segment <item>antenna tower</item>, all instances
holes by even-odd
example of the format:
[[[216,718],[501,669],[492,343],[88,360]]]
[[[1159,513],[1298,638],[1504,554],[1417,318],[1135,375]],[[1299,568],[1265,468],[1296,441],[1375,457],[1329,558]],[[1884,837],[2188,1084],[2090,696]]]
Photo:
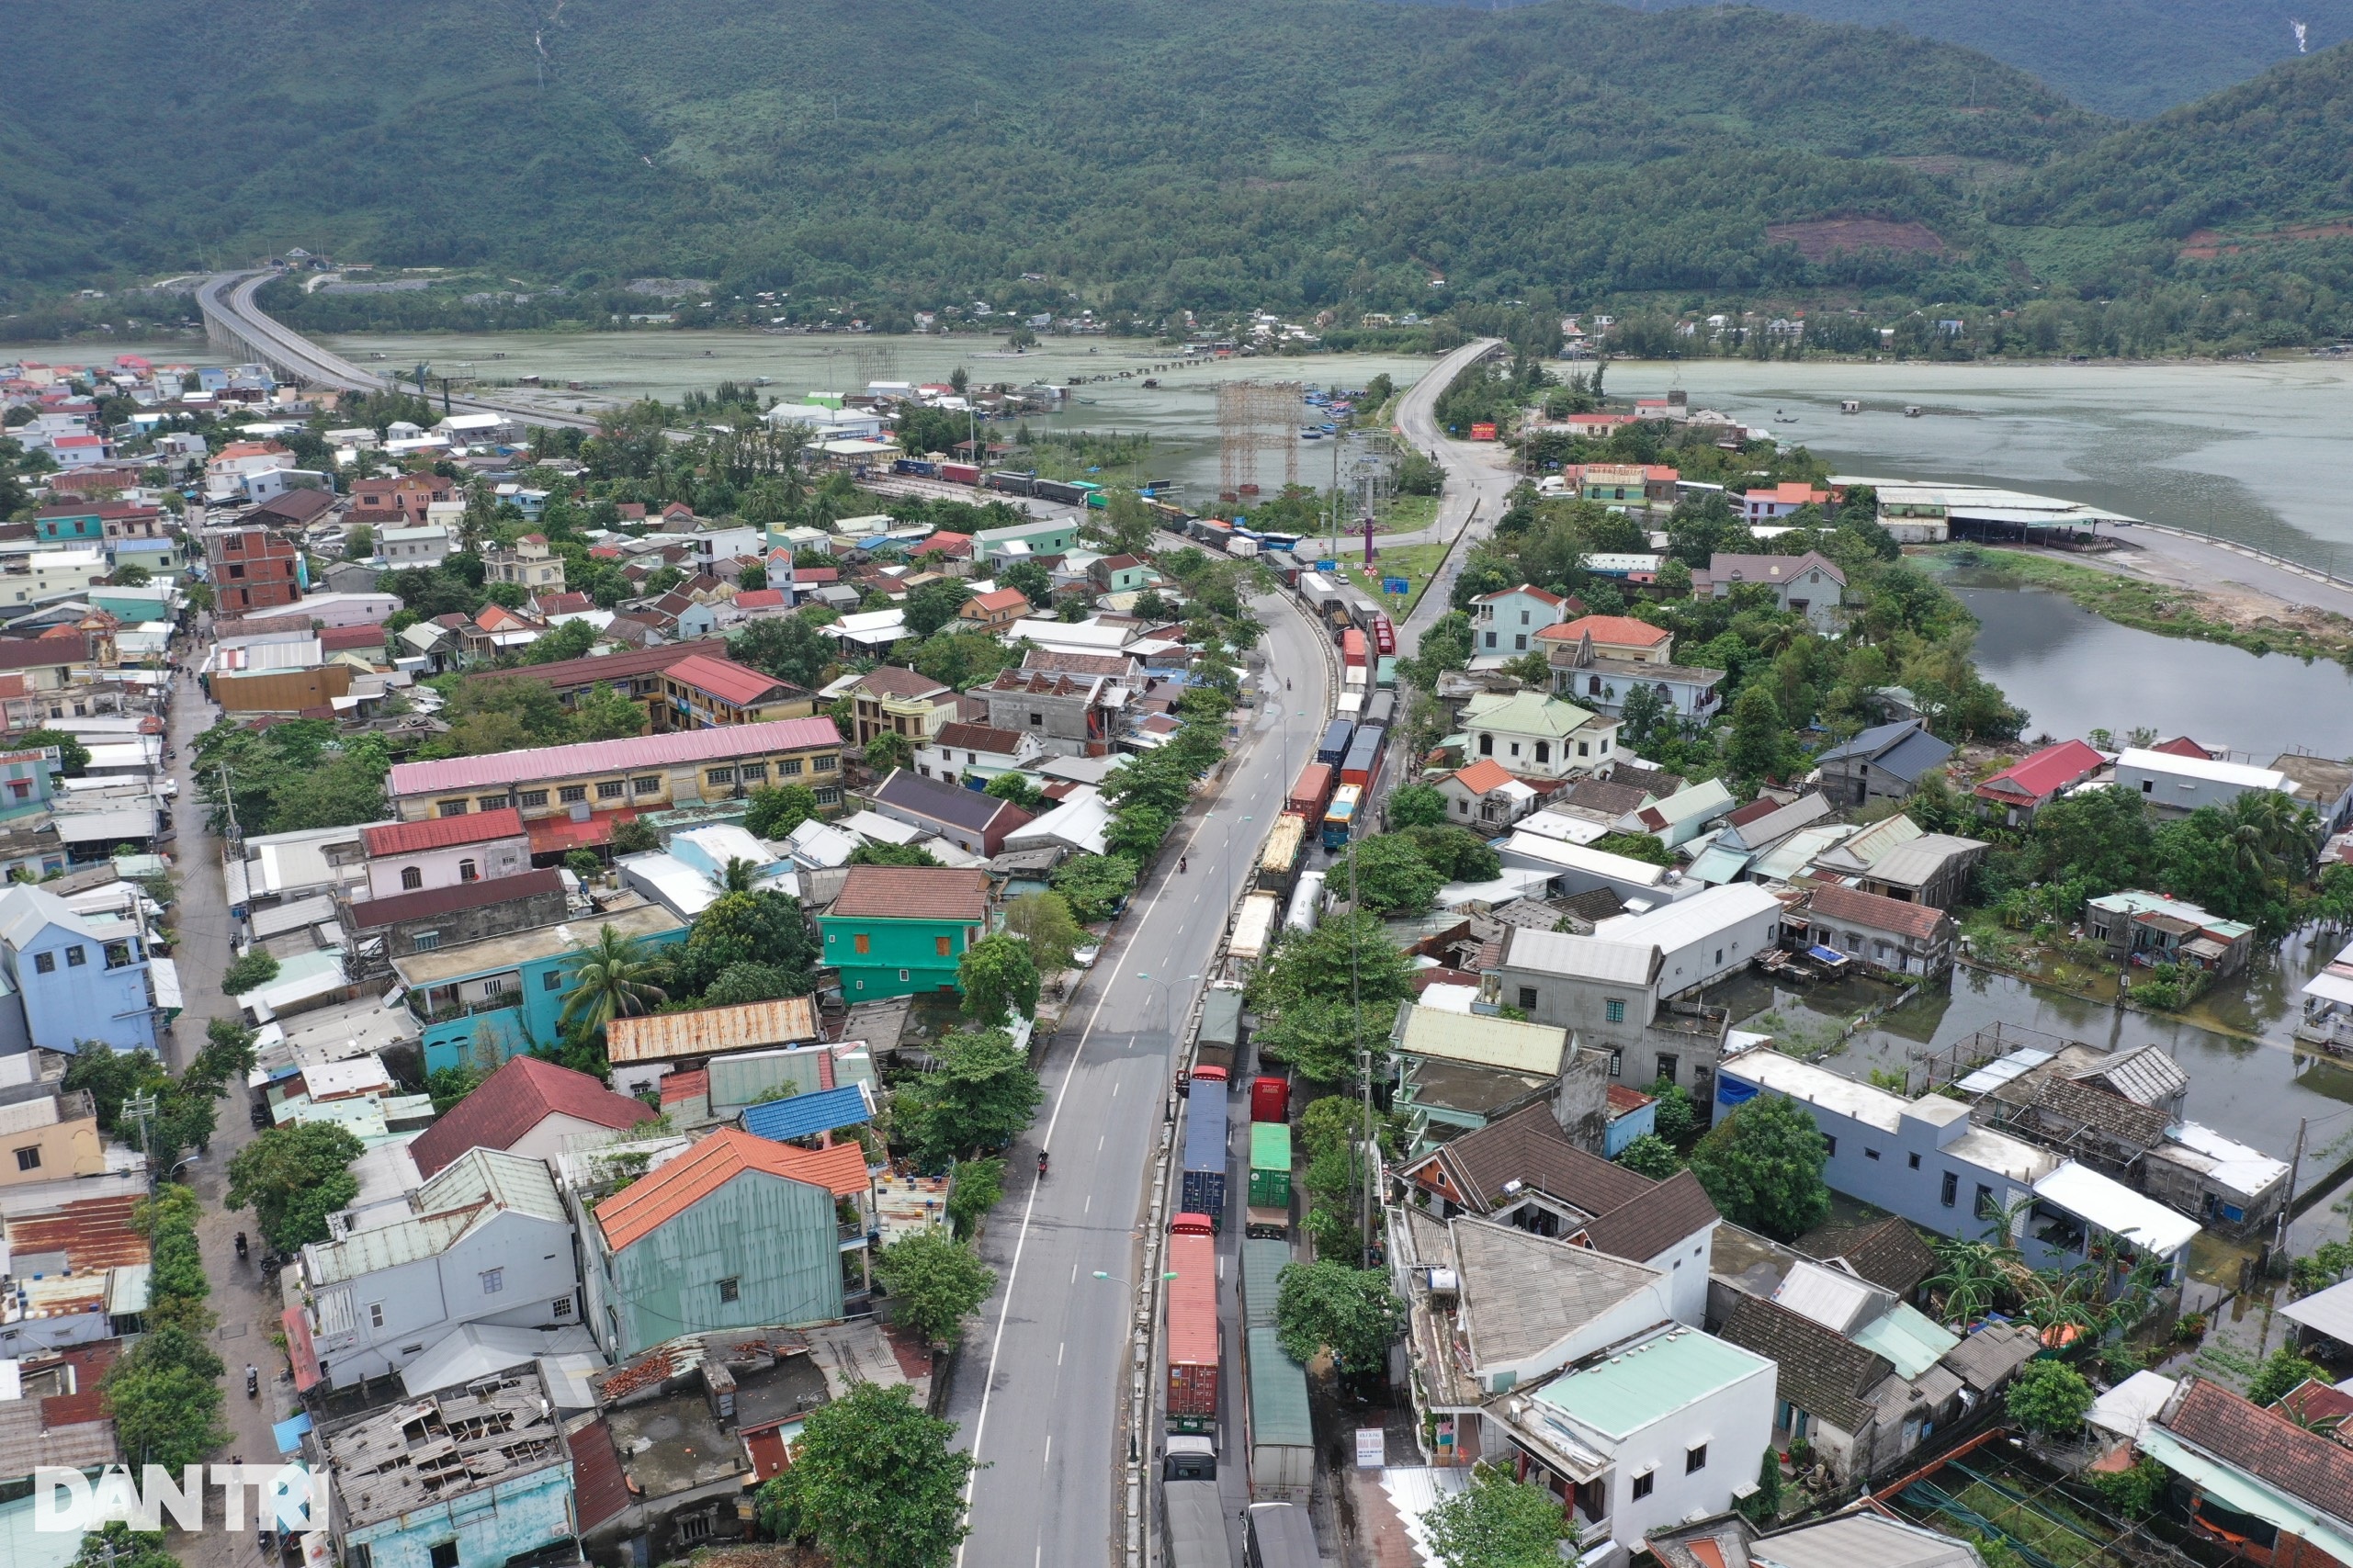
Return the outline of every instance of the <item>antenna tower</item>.
[[[1262,453],[1279,453],[1283,459],[1284,487],[1299,483],[1299,440],[1296,428],[1305,388],[1299,381],[1264,382],[1244,380],[1223,383],[1217,388],[1217,412],[1220,445],[1220,499],[1238,501],[1261,485],[1260,459]]]

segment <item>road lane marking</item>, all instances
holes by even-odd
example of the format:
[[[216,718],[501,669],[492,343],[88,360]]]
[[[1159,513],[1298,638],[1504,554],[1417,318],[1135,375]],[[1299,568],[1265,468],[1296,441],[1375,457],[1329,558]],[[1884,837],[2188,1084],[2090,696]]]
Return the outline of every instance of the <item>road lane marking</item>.
[[[1038,1195],[1043,1183],[1034,1183],[1025,1201],[1012,1259],[1006,1273],[1003,1303],[990,1348],[979,1410],[976,1415],[971,1452],[977,1460],[982,1453],[987,1420],[993,1396],[996,1370]],[[1040,1145],[1047,1147],[1097,1024],[1109,987],[1098,995],[1055,1097]],[[1165,874],[1139,916],[1135,930],[1139,936],[1156,913],[1171,882]],[[1210,818],[1206,810],[1196,818],[1180,852],[1181,858],[1187,855]],[[964,1509],[968,1519],[980,1466],[977,1465],[968,1475],[964,1493]],[[963,1568],[969,1535],[958,1544],[956,1563]],[[1078,1266],[1074,1264],[1072,1280],[1075,1285]]]
[[[1046,1437],[1041,1467],[1042,1471],[1050,1470],[1051,1459],[1052,1434],[1049,1430]]]
[[[1067,1347],[1067,1341],[1058,1342],[1058,1348],[1057,1364],[1058,1369],[1063,1363],[1065,1350]]]

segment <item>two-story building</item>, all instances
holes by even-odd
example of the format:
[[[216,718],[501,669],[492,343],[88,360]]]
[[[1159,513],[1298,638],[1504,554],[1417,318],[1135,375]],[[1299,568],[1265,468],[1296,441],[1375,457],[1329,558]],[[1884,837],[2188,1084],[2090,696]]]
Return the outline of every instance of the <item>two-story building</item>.
[[[662,673],[663,703],[655,707],[656,728],[687,729],[753,724],[813,716],[817,703],[812,693],[727,659],[698,653],[667,667]]]
[[[978,631],[992,635],[1000,634],[1030,614],[1032,607],[1027,598],[1018,589],[1005,588],[977,595],[967,600],[958,608],[958,629]]]
[[[617,817],[733,796],[737,790],[782,782],[808,784],[822,805],[839,804],[841,738],[830,717],[808,717],[394,765],[387,789],[402,819],[414,821],[514,807],[520,813],[537,854],[608,842]]]
[[[304,1246],[300,1264],[305,1301],[283,1314],[300,1392],[349,1387],[395,1372],[450,1332],[471,1323],[532,1328],[575,1326],[581,1320],[571,1220],[547,1166],[536,1158],[477,1147],[459,1155],[412,1193],[381,1210],[359,1210],[331,1220],[329,1239]]]
[[[1537,638],[1547,629],[1560,625],[1568,614],[1567,600],[1545,590],[1526,584],[1476,597],[1472,602],[1473,659],[1499,662],[1538,648]]]
[[[224,617],[294,604],[308,589],[307,569],[300,545],[267,528],[232,526],[205,529],[204,543],[209,579],[215,593],[217,613]]]
[[[358,835],[367,858],[368,893],[371,898],[388,898],[404,893],[457,886],[479,881],[514,876],[530,869],[531,844],[519,812],[504,806],[461,815],[364,826]]]
[[[957,722],[945,725],[930,743],[915,750],[916,772],[924,777],[984,784],[1006,773],[1024,770],[1048,755],[1034,735],[981,725]]]
[[[1449,820],[1487,836],[1502,833],[1535,809],[1543,797],[1535,788],[1517,779],[1493,758],[1483,758],[1439,781],[1436,786],[1448,804]]]
[[[1867,971],[1892,977],[1939,976],[1952,965],[1956,928],[1951,916],[1932,906],[1891,898],[1830,883],[1812,886],[1802,908],[1792,911],[1786,924],[1803,932],[1805,942],[1845,953]]]
[[[962,953],[990,932],[991,880],[984,871],[930,867],[851,866],[840,895],[818,921],[824,963],[837,971],[844,998],[853,1003],[929,991],[956,989]]]
[[[1642,913],[1613,916],[1596,924],[1595,939],[1637,947],[1656,947],[1661,955],[1657,989],[1661,998],[1670,998],[1694,991],[1748,966],[1759,954],[1779,945],[1783,917],[1783,901],[1757,884],[1736,883],[1709,888],[1691,897]]]
[[[967,694],[986,705],[990,728],[1030,733],[1049,751],[1061,756],[1100,756],[1108,751],[1126,688],[1111,678],[1024,669],[1001,671],[991,682]]]
[[[393,958],[391,965],[420,1030],[420,1043],[427,1072],[500,1060],[561,1039],[560,1018],[587,947],[598,941],[600,929],[609,927],[624,939],[651,949],[684,940],[686,927],[674,914],[660,904],[641,903],[588,917],[453,945],[438,945]]]
[[[431,570],[439,566],[456,547],[447,526],[436,522],[414,525],[384,527],[377,536],[378,551],[389,570]]]
[[[851,687],[854,744],[863,748],[882,733],[899,734],[918,746],[926,743],[957,716],[956,694],[945,684],[898,665],[880,665],[857,680]]]
[[[0,1189],[106,1174],[108,1167],[106,1141],[97,1125],[95,1101],[89,1090],[66,1090],[48,1084],[29,1083],[16,1091],[24,1097],[0,1102]]]
[[[1833,499],[1831,493],[1804,482],[1782,482],[1770,489],[1753,489],[1745,492],[1740,501],[1742,520],[1752,526],[1773,524],[1805,506],[1826,508]]]
[[[1484,694],[1470,700],[1463,718],[1470,759],[1492,759],[1521,780],[1547,781],[1606,772],[1614,761],[1618,721],[1537,692]]]
[[[1822,794],[1840,809],[1858,809],[1874,800],[1906,801],[1925,778],[1942,769],[1955,748],[1929,732],[1924,720],[1909,718],[1872,727],[1822,752],[1816,760]]]
[[[1588,616],[1548,629],[1538,644],[1545,651],[1553,694],[1607,715],[1620,715],[1636,690],[1650,689],[1665,700],[1668,710],[1679,717],[1706,720],[1715,716],[1725,671],[1672,662],[1672,636],[1663,629],[1628,617]]]
[[[726,1127],[662,1164],[582,1214],[583,1268],[591,1330],[608,1357],[628,1357],[680,1335],[766,1325],[808,1325],[835,1321],[843,1315],[844,1241],[862,1252],[865,1235],[844,1238],[831,1185],[811,1172],[808,1153]]]
[[[1815,551],[1797,556],[1742,555],[1714,555],[1706,568],[1692,574],[1694,598],[1728,599],[1736,588],[1751,585],[1768,588],[1776,609],[1804,616],[1817,632],[1826,636],[1837,631],[1846,581],[1843,570]]]
[[[156,1010],[149,976],[150,956],[141,929],[122,919],[78,914],[62,899],[40,887],[19,885],[0,893],[0,964],[22,1010],[26,1038],[40,1047],[68,1049],[96,1043],[120,1052],[156,1047]]]
[[[349,521],[356,523],[384,524],[415,526],[426,523],[432,504],[454,499],[456,481],[439,473],[426,470],[355,479],[352,485]]]

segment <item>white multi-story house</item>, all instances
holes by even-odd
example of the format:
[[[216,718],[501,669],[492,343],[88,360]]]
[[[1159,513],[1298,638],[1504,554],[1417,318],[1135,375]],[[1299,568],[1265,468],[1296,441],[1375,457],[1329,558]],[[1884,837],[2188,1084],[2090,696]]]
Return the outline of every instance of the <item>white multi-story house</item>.
[[[1561,596],[1526,583],[1510,589],[1478,596],[1472,601],[1474,668],[1495,664],[1538,649],[1537,636],[1545,629],[1559,625],[1567,615],[1567,603]]]
[[[1553,780],[1606,772],[1615,760],[1618,721],[1537,692],[1489,693],[1474,697],[1465,707],[1462,725],[1468,738],[1468,761],[1490,758],[1513,775],[1525,780]]]
[[[530,840],[517,810],[503,807],[452,817],[372,825],[360,829],[360,840],[368,857],[368,894],[372,898],[390,898],[403,893],[456,886],[484,880],[518,874],[530,869]]]
[[[300,1393],[315,1387],[342,1388],[396,1371],[447,1334],[469,1323],[546,1329],[579,1325],[579,1292],[572,1224],[542,1161],[484,1147],[467,1152],[390,1210],[352,1210],[329,1220],[335,1235],[303,1247],[300,1263],[307,1303],[286,1317]]]

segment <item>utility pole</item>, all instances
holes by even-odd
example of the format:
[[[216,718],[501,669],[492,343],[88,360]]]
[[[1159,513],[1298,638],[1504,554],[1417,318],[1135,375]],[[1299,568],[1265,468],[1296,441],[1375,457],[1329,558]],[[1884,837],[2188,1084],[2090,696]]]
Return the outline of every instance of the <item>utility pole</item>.
[[[2286,1193],[2275,1228],[2274,1249],[2284,1247],[2294,1205],[2301,1171],[2301,1161],[2305,1147],[2310,1118],[2302,1118],[2300,1122],[2298,1134],[2291,1164],[2291,1173]]]

